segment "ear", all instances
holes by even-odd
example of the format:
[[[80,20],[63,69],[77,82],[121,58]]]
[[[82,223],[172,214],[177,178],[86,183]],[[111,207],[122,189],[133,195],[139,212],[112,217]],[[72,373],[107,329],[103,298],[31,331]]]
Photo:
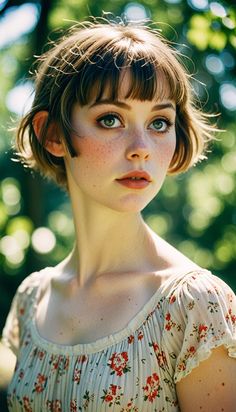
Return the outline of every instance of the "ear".
[[[54,155],[54,156],[61,157],[65,156],[66,152],[64,145],[60,138],[61,134],[62,134],[57,123],[53,121],[49,124],[46,135],[46,139],[44,147],[45,147],[47,151]],[[40,143],[41,137],[41,135],[47,121],[48,117],[48,112],[46,111],[40,111],[34,116],[32,124],[33,124],[34,131],[36,136]]]

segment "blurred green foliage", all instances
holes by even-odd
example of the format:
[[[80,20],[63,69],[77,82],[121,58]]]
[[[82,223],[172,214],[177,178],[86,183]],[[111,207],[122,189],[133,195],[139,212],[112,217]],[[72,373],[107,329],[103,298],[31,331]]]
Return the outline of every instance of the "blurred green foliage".
[[[146,220],[155,231],[200,265],[209,269],[224,279],[236,290],[236,233],[235,229],[236,219],[236,160],[235,87],[236,9],[231,3],[206,1],[206,7],[202,9],[195,5],[203,2],[174,0],[147,0],[136,3],[118,0],[112,2],[91,0],[44,1],[31,1],[37,9],[38,17],[36,26],[16,39],[0,47],[0,209],[0,287],[1,291],[0,310],[1,315],[0,322],[2,326],[16,287],[24,277],[33,271],[56,263],[66,256],[73,244],[73,225],[67,195],[53,184],[44,180],[39,176],[25,169],[20,165],[11,161],[13,155],[11,148],[12,133],[7,132],[11,119],[17,117],[8,103],[9,93],[17,85],[23,84],[30,77],[28,72],[33,60],[33,54],[40,54],[48,38],[55,40],[71,24],[85,19],[90,15],[101,16],[102,11],[111,12],[118,16],[135,12],[145,10],[146,16],[152,19],[168,39],[175,42],[178,49],[186,56],[184,63],[195,74],[192,84],[196,94],[205,110],[211,113],[220,112],[218,124],[224,131],[212,147],[209,158],[183,175],[172,177],[168,177],[160,194],[143,212]],[[28,2],[16,0],[0,3],[0,28],[10,11],[15,10]]]

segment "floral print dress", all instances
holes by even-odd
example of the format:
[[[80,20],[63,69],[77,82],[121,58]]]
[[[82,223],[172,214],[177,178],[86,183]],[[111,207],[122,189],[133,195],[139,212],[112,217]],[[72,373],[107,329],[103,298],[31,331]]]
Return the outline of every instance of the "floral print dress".
[[[179,408],[175,385],[203,360],[209,357],[213,348],[223,345],[228,349],[229,356],[236,358],[236,298],[230,287],[219,278],[204,269],[171,277],[165,281],[143,308],[128,324],[123,330],[90,343],[70,346],[53,343],[40,336],[35,323],[35,315],[42,279],[50,275],[55,268],[47,268],[42,271],[32,274],[23,281],[16,293],[3,333],[3,340],[17,355],[16,369],[8,390],[8,409],[13,412],[77,412],[81,411],[96,412],[111,411],[116,412],[178,412]]]

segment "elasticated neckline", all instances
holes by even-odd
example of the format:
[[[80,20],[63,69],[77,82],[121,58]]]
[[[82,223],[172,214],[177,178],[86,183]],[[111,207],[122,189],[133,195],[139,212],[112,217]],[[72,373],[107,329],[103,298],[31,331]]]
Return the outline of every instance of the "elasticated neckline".
[[[179,283],[180,278],[184,277],[184,281],[189,276],[203,271],[201,270],[191,270],[191,271],[181,275],[179,273],[171,276],[166,280],[162,284],[136,315],[133,317],[123,329],[114,333],[98,339],[92,342],[82,344],[80,343],[73,345],[69,345],[59,344],[48,340],[40,335],[36,323],[36,315],[37,304],[40,293],[40,287],[36,287],[33,296],[33,300],[32,309],[29,320],[32,338],[37,346],[39,345],[45,350],[54,354],[89,354],[98,352],[104,350],[113,345],[118,343],[127,338],[139,329],[148,317],[153,311],[164,290],[167,288],[169,283],[176,279]],[[48,270],[54,270],[54,268],[45,268]],[[208,272],[205,269],[204,272]]]

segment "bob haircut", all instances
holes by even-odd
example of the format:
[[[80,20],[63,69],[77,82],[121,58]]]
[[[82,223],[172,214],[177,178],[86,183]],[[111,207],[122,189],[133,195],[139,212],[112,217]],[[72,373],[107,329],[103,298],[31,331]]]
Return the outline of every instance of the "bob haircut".
[[[108,98],[116,101],[119,96],[119,83],[122,69],[129,69],[131,76],[131,83],[126,97],[132,99],[147,100],[168,98],[176,102],[176,148],[168,170],[168,174],[175,174],[185,171],[198,161],[204,158],[204,154],[208,141],[212,139],[214,128],[206,120],[207,115],[203,114],[195,104],[189,75],[179,60],[179,54],[160,34],[158,30],[154,30],[143,24],[119,22],[100,21],[96,19],[92,22],[85,22],[71,28],[67,34],[61,41],[40,57],[38,69],[35,78],[35,95],[31,110],[23,118],[18,126],[16,141],[17,155],[25,166],[37,169],[45,176],[53,178],[59,185],[67,187],[67,180],[64,159],[50,154],[45,148],[45,143],[47,136],[47,131],[52,122],[56,122],[62,135],[61,139],[72,157],[78,156],[73,147],[71,140],[72,127],[71,122],[71,115],[73,106],[76,102],[83,106],[95,101],[102,99],[105,89],[109,94]],[[47,111],[49,115],[38,140],[35,134],[33,124],[34,116],[41,111]]]

